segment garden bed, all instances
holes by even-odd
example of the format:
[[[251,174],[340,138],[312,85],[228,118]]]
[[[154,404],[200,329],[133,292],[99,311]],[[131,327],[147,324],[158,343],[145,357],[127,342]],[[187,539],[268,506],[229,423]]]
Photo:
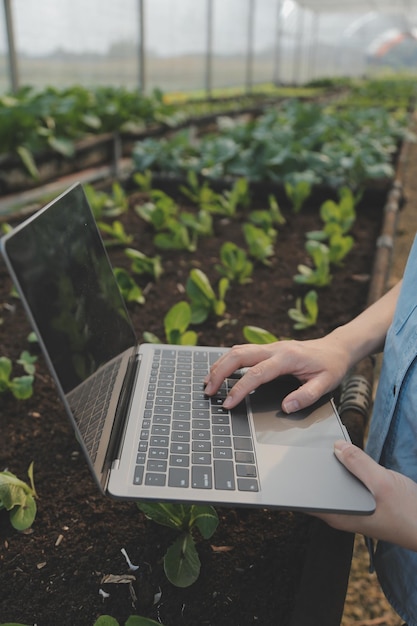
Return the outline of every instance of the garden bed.
[[[338,540],[344,545],[346,538],[300,513],[242,509],[219,509],[220,524],[210,541],[197,541],[202,565],[200,577],[194,585],[183,590],[172,586],[164,576],[162,558],[175,533],[144,518],[133,503],[114,502],[101,495],[94,484],[62,408],[49,373],[40,356],[37,366],[33,397],[23,402],[2,394],[0,420],[3,444],[0,465],[25,480],[28,465],[34,460],[34,474],[38,497],[38,514],[31,530],[22,534],[13,530],[5,511],[0,516],[0,620],[50,626],[91,626],[100,614],[111,614],[122,623],[129,614],[138,613],[160,621],[167,626],[278,624],[295,626],[294,618],[302,603],[306,611],[304,581],[306,574],[323,595],[310,607],[313,612],[320,606],[323,624],[337,624],[334,617],[343,607],[343,595],[332,594],[334,581],[345,580],[349,571],[346,557],[322,562],[313,551],[317,536],[335,553]],[[307,289],[293,282],[299,263],[309,263],[304,246],[306,232],[322,228],[317,209],[325,197],[312,195],[299,215],[293,213],[284,197],[278,197],[286,222],[280,228],[270,266],[256,264],[253,280],[245,285],[232,285],[226,295],[226,313],[220,318],[213,317],[197,328],[199,345],[230,345],[244,341],[242,330],[245,325],[257,325],[283,339],[316,337],[353,318],[366,304],[377,238],[381,230],[386,191],[365,193],[357,209],[357,217],[352,233],[355,243],[344,263],[334,269],[331,286],[319,289],[319,318],[315,327],[295,332],[287,311]],[[164,339],[163,317],[173,304],[185,299],[184,288],[191,266],[203,270],[214,286],[220,278],[215,269],[222,241],[231,241],[243,246],[240,220],[215,217],[213,237],[201,238],[196,252],[161,252],[164,273],[157,282],[141,276],[138,280],[145,296],[145,305],[128,305],[140,341],[145,330]],[[35,350],[26,343],[30,328],[19,301],[10,296],[11,282],[2,263],[0,267],[0,316],[3,320],[0,338],[0,354],[16,361],[23,349]],[[153,230],[131,210],[119,218],[134,239],[132,246],[153,257],[157,252],[152,242]],[[121,549],[125,548],[132,562],[139,564],[135,584],[137,600],[132,601],[127,583],[103,585],[105,574],[129,574]],[[129,262],[120,248],[109,248],[113,265],[129,268]],[[252,197],[252,208],[265,208],[266,194]],[[140,191],[131,195],[130,206],[143,203],[146,197]],[[111,595],[105,599],[99,592],[101,588]]]

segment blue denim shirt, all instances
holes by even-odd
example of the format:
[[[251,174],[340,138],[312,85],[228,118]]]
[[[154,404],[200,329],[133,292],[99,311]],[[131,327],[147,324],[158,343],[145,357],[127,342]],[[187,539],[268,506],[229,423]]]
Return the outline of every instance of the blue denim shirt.
[[[404,276],[403,283],[394,318],[386,339],[383,361],[369,432],[367,451],[372,457],[386,467],[406,475],[417,482],[417,236],[411,249]],[[413,552],[379,540],[375,555],[375,568],[382,588],[387,598],[393,607],[409,626],[417,626],[417,552]]]

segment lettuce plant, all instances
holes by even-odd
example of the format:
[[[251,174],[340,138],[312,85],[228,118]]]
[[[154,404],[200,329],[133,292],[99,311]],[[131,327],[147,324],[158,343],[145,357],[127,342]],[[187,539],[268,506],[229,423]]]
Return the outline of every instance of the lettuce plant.
[[[124,626],[163,626],[162,622],[157,622],[149,618],[147,618],[137,615],[131,615],[124,624]],[[118,621],[114,618],[108,615],[102,615],[95,621],[93,626],[121,626]],[[23,625],[11,624],[7,624],[1,625],[0,626],[25,626]]]
[[[21,376],[12,377],[13,364],[10,358],[4,356],[0,358],[0,394],[6,392],[11,392],[16,399],[22,400],[30,398],[33,393],[34,371],[34,364],[36,361],[36,357],[31,357],[25,350],[21,355],[17,362],[22,365],[26,373]]]
[[[172,306],[164,318],[164,327],[166,340],[168,344],[177,345],[197,345],[197,332],[188,329],[191,322],[191,308],[188,302],[182,301]],[[156,335],[146,330],[143,334],[144,340],[150,343],[162,343]]]
[[[126,233],[123,224],[119,220],[115,220],[110,224],[105,222],[99,221],[98,226],[101,232],[107,234],[110,239],[105,239],[105,243],[106,247],[122,245],[123,246],[130,245],[133,241],[133,236]]]
[[[271,265],[270,258],[274,253],[274,243],[276,235],[276,230],[271,236],[271,233],[265,233],[263,229],[249,222],[243,224],[243,231],[247,245],[248,245],[250,255],[256,260],[266,265]]]
[[[150,275],[155,281],[159,278],[163,272],[163,268],[159,254],[154,257],[149,257],[140,251],[132,248],[127,248],[125,251],[126,256],[131,260],[131,269],[133,273]]]
[[[268,331],[262,328],[254,326],[245,326],[243,329],[243,334],[245,338],[249,343],[258,344],[266,344],[275,342],[279,340],[275,335]]]
[[[245,284],[252,281],[251,277],[253,273],[253,264],[248,258],[246,251],[232,242],[226,242],[221,246],[220,253],[220,259],[221,263],[216,265],[215,269],[221,274],[231,281],[235,281],[240,284]]]
[[[331,283],[332,277],[330,271],[330,255],[328,246],[320,242],[314,240],[306,241],[306,250],[312,259],[314,267],[313,268],[303,264],[298,265],[298,274],[294,276],[294,281],[301,284],[307,284],[319,287],[327,286]]]
[[[190,299],[191,309],[191,322],[195,324],[203,323],[209,316],[212,313],[218,316],[222,316],[226,309],[225,296],[229,286],[229,280],[225,277],[221,278],[218,285],[218,297],[215,293],[206,274],[199,269],[194,268],[190,271],[186,286],[186,293]]]
[[[209,539],[214,533],[218,525],[218,516],[216,511],[212,506],[200,505],[190,505],[159,503],[148,503],[142,502],[137,504],[138,508],[150,519],[158,523],[178,531],[178,537],[168,549],[164,557],[164,571],[169,581],[177,587],[187,587],[194,583],[198,578],[201,566],[193,535],[195,527],[199,530],[204,539]]]
[[[308,328],[315,325],[317,321],[319,311],[318,302],[318,296],[316,290],[311,290],[302,298],[300,297],[296,299],[296,303],[295,308],[289,308],[288,313],[289,317],[295,322],[294,327],[295,330],[300,330]]]
[[[19,479],[13,474],[7,471],[0,472],[0,508],[9,511],[11,524],[15,529],[20,531],[28,529],[32,524],[36,515],[36,503],[35,499],[37,496],[34,485],[33,474],[33,463],[31,463],[28,470],[30,485],[27,484]]]
[[[299,213],[303,205],[310,195],[312,190],[312,184],[307,180],[303,178],[299,178],[292,181],[287,180],[284,184],[286,193],[288,197],[292,203],[292,208],[294,213]]]
[[[134,280],[126,270],[122,268],[114,268],[114,272],[118,285],[120,291],[122,295],[126,302],[135,302],[139,304],[145,304],[145,299],[143,293],[140,287]]]

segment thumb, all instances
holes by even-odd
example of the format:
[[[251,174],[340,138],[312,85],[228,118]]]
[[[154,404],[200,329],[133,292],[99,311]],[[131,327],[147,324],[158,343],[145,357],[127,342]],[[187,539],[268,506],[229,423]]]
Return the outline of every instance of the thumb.
[[[337,440],[334,446],[334,452],[339,461],[353,474],[360,480],[373,492],[380,474],[382,468],[368,455],[362,450],[356,446],[343,440]]]

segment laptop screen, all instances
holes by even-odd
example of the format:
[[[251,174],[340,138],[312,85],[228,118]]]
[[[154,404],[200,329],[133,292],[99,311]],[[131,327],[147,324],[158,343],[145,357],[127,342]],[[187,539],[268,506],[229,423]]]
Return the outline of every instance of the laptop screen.
[[[27,300],[33,320],[38,328],[64,393],[68,393],[97,371],[99,367],[134,345],[135,337],[124,303],[116,282],[104,247],[82,187],[76,185],[29,221],[22,229],[17,229],[6,243],[8,255],[12,263],[13,269]]]

